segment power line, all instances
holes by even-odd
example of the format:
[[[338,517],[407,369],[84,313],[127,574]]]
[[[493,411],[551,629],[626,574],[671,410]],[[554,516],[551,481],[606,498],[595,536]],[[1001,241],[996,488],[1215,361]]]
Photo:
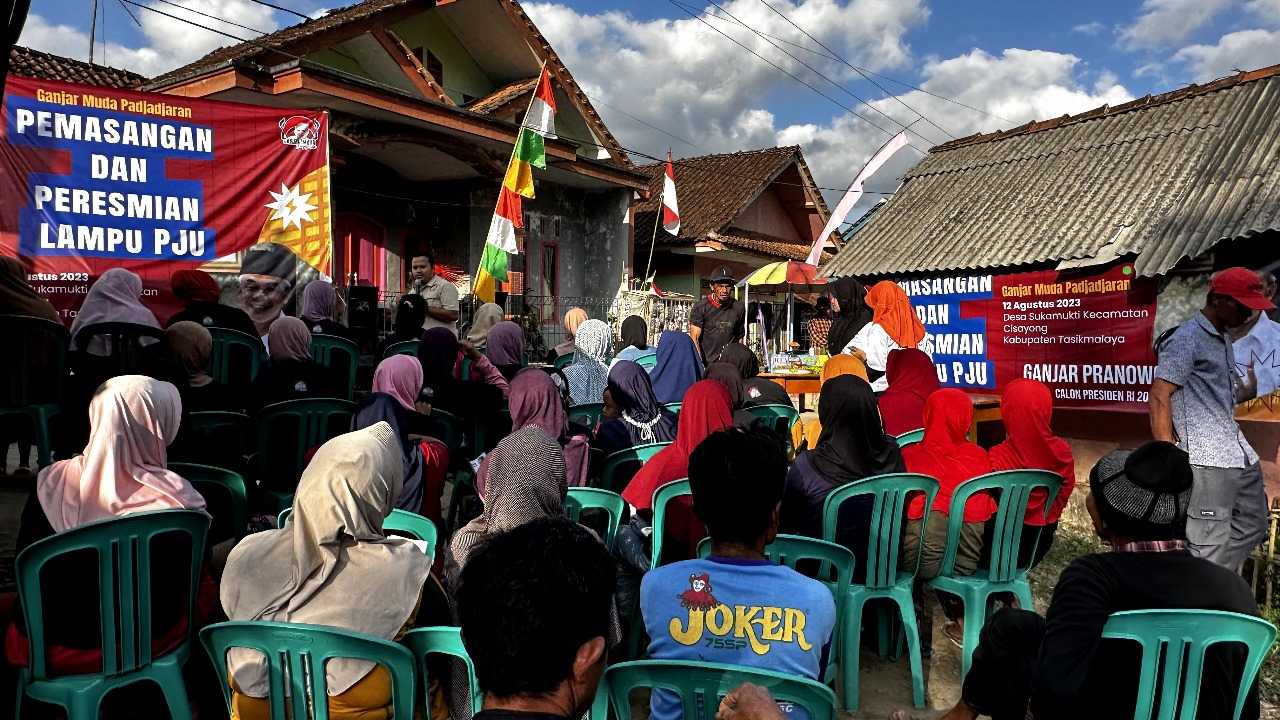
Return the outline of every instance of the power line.
[[[177,3],[170,0],[157,0],[158,2],[207,18],[261,35],[266,35],[268,32],[238,23],[192,8]]]
[[[685,12],[689,16],[697,20],[775,69],[803,85],[887,135],[892,136],[897,134],[882,127],[818,88],[766,58],[758,52],[707,22],[698,14],[692,12],[674,0],[668,0],[668,2]],[[928,153],[913,145],[909,146],[924,154]]]
[[[905,81],[882,74],[862,66],[852,66],[858,70],[869,75],[924,94],[986,116],[1014,125],[1016,122],[983,109],[931,91]],[[757,31],[762,36],[788,44],[824,58],[839,61],[841,59],[826,53],[815,50],[807,46],[773,35]],[[709,13],[701,15],[704,17],[741,26],[750,29],[754,29],[740,21]]]
[[[909,105],[896,95],[892,94],[885,88],[855,66],[850,63],[821,41],[796,23],[792,19],[766,0],[759,0],[759,2],[767,7],[782,18],[793,27],[815,42],[820,47],[829,53],[837,60],[852,69],[869,82],[910,111],[949,137],[955,139],[954,135]]]
[[[284,12],[294,15],[308,21],[313,20],[314,18],[287,7],[286,7],[262,0],[251,0],[252,2]]]
[[[680,136],[663,129],[631,114],[622,109],[597,99],[587,98],[592,102],[612,109],[638,123],[688,145],[695,149],[702,150],[698,145]]]
[[[304,61],[302,57],[256,41],[242,38],[221,30],[215,29],[186,18],[180,17],[140,3],[135,0],[120,0],[120,1],[195,27],[280,54],[295,60]],[[352,75],[338,68],[324,66],[334,72],[358,82],[367,83],[402,95],[403,90],[370,78]],[[682,160],[673,160],[673,165],[682,166],[696,172],[708,172],[718,175],[736,177],[762,182],[770,179],[737,173],[706,170],[693,166]],[[561,138],[587,146],[607,150],[612,148],[587,140],[560,134]],[[627,153],[658,162],[665,162],[664,158],[653,156],[634,149],[619,145],[618,147]],[[844,193],[845,189],[815,186],[815,189]],[[800,187],[807,187],[802,183],[790,183],[774,179],[777,184]],[[895,193],[889,192],[863,191],[867,194],[890,196]]]

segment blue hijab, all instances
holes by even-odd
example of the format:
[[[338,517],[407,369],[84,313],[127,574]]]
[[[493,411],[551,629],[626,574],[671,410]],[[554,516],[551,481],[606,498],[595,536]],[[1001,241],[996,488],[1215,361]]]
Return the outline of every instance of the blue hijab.
[[[369,395],[357,405],[351,421],[351,431],[364,429],[382,421],[387,422],[395,433],[401,445],[404,463],[405,475],[401,492],[395,503],[395,507],[417,513],[421,512],[423,493],[422,480],[425,462],[420,446],[407,437],[407,411],[402,404],[389,394],[375,392]]]
[[[698,355],[698,351],[691,338],[684,332],[670,330],[662,332],[658,345],[656,365],[650,373],[654,392],[659,402],[663,404],[682,401],[685,393],[691,386],[702,378],[702,365]]]

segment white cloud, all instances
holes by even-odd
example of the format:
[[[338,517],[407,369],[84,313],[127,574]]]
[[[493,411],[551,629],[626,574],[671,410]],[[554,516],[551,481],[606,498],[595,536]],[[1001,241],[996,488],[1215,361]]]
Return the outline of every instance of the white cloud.
[[[1280,26],[1280,0],[1251,0],[1245,4],[1245,11],[1257,18],[1261,22],[1271,27]]]
[[[1241,70],[1250,70],[1280,63],[1280,31],[1271,31],[1260,29],[1252,29],[1229,33],[1223,36],[1214,45],[1202,44],[1193,45],[1180,49],[1173,57],[1173,62],[1182,64],[1191,72],[1196,82],[1203,82]]]
[[[1120,34],[1123,44],[1130,49],[1147,49],[1171,46],[1186,39],[1190,34],[1204,26],[1219,13],[1231,5],[1233,0],[1144,0],[1140,14],[1133,24],[1122,29]]]
[[[133,8],[148,43],[140,47],[129,47],[109,42],[105,48],[105,63],[112,66],[125,68],[151,77],[193,61],[219,47],[237,43],[234,39],[146,9]],[[248,0],[184,0],[183,5],[218,19],[203,16],[190,11],[159,3],[149,5],[162,12],[247,40],[257,34],[244,27],[265,32],[274,31],[278,27],[270,8]],[[65,25],[56,25],[33,13],[27,19],[19,44],[81,60],[88,60],[88,35],[81,30]],[[100,50],[96,50],[94,61],[104,62]]]
[[[1107,26],[1103,23],[1098,21],[1093,21],[1088,23],[1078,24],[1072,27],[1072,32],[1092,36],[1096,36],[1106,29]]]

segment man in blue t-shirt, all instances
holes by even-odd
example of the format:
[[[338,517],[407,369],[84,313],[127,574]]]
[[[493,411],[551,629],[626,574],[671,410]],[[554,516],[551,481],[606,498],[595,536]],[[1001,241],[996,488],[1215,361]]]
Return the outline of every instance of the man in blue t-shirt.
[[[706,526],[712,540],[711,557],[669,564],[647,572],[641,586],[641,612],[650,639],[649,656],[655,659],[690,660],[733,664],[821,679],[836,617],[832,593],[821,583],[766,559],[763,550],[778,534],[780,504],[786,472],[786,457],[776,438],[767,433],[734,428],[709,435],[690,456],[689,475],[695,512]],[[655,690],[652,695],[651,720],[675,720],[682,716],[680,700],[670,692]]]

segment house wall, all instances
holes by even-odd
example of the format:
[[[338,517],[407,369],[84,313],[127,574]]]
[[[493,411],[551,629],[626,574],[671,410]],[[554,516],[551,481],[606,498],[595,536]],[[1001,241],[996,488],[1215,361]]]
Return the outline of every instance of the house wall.
[[[321,50],[307,55],[307,60],[365,78],[373,79],[369,72],[352,57],[329,48]]]
[[[488,77],[436,12],[423,12],[394,24],[391,28],[410,48],[425,47],[441,60],[444,71],[444,84],[447,94],[458,104],[464,104],[463,93],[474,98],[484,97],[500,85]]]
[[[780,238],[797,242],[807,242],[812,238],[801,236],[774,190],[768,189],[734,219],[730,225],[767,234]]]

